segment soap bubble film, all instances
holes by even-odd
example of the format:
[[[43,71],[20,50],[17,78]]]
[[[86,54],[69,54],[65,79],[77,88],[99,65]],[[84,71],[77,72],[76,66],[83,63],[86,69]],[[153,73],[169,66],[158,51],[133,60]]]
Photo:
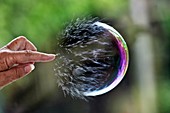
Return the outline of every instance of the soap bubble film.
[[[128,65],[128,49],[126,44],[124,40],[120,34],[112,27],[104,23],[99,22],[95,19],[85,20],[87,19],[77,19],[75,22],[71,22],[66,28],[62,36],[59,41],[57,49],[57,55],[58,57],[56,61],[55,68],[55,74],[57,78],[57,84],[61,87],[65,94],[69,94],[74,97],[85,99],[89,96],[95,96],[103,94],[111,90],[118,85],[118,84],[123,78],[126,72]]]

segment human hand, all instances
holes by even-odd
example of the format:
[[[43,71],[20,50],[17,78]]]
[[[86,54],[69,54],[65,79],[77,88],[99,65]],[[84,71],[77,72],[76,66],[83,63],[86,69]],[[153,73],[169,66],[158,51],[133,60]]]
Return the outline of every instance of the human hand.
[[[23,77],[28,74],[35,68],[34,65],[35,62],[47,62],[51,61],[55,59],[55,55],[53,54],[48,54],[39,52],[38,53],[36,48],[29,40],[22,36],[19,37],[13,40],[5,46],[4,47],[0,49],[0,88],[1,88]]]

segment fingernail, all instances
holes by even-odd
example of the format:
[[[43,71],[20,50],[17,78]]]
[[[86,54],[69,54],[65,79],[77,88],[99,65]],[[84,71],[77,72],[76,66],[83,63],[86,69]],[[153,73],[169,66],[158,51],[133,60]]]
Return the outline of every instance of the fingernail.
[[[31,65],[28,65],[24,68],[26,73],[28,73],[35,69],[35,66],[33,64],[29,64]]]
[[[55,59],[55,56],[57,55],[51,54],[45,54],[47,55],[43,56],[43,59],[46,60],[51,60]]]
[[[48,54],[48,56],[55,57],[57,55],[53,54]]]

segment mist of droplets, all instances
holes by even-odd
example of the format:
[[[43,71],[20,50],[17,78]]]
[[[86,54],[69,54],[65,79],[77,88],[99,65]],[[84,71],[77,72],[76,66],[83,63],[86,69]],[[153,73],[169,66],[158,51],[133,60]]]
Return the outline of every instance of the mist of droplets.
[[[65,94],[70,94],[71,96],[80,98],[84,99],[88,96],[94,96],[104,94],[112,89],[121,81],[124,76],[128,66],[128,51],[127,46],[124,40],[120,34],[113,28],[103,23],[99,22],[94,19],[89,20],[83,19],[77,19],[76,21],[67,26],[62,36],[59,41],[57,49],[57,57],[55,67],[55,74],[57,78],[57,84],[61,87]]]

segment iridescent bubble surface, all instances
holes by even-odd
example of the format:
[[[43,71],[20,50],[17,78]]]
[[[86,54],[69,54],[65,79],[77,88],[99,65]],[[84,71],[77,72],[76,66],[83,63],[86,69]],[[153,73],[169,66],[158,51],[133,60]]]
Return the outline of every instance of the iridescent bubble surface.
[[[86,98],[86,96],[95,96],[103,94],[111,90],[118,85],[123,78],[126,72],[128,65],[128,49],[126,43],[120,34],[112,27],[104,23],[98,21],[92,20],[78,20],[74,23],[71,23],[66,29],[63,36],[60,41],[58,48],[58,57],[56,63],[55,69],[57,80],[58,85],[62,88],[64,92],[73,96],[81,98]]]

